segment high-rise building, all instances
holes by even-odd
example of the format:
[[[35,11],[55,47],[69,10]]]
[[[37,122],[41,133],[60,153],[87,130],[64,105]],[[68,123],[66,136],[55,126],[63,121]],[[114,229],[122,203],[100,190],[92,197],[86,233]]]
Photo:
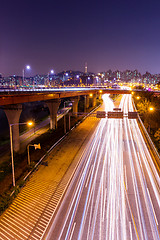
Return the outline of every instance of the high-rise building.
[[[85,73],[86,75],[88,71],[87,66],[87,61],[85,64]]]
[[[2,82],[3,78],[2,80],[2,74],[0,72],[0,86],[4,85],[3,84],[3,80]]]

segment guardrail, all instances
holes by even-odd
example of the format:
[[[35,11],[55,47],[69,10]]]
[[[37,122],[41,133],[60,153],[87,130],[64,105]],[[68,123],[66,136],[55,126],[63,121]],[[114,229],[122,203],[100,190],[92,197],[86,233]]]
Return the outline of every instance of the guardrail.
[[[140,127],[140,129],[144,137],[145,141],[147,144],[147,146],[149,150],[154,157],[156,161],[156,167],[160,174],[160,156],[155,146],[148,133],[139,115],[138,119]]]
[[[155,160],[156,160],[156,168],[158,171],[160,175],[160,156],[152,140],[151,139],[151,138],[146,129],[139,115],[138,116],[138,123],[140,127],[141,132],[143,135],[149,151],[150,151],[151,155],[154,156]],[[134,102],[132,98],[132,103],[135,110],[137,110]]]

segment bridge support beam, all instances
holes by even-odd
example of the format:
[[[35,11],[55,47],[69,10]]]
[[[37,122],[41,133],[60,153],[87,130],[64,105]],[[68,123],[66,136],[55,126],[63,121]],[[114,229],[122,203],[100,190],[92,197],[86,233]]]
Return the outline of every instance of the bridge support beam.
[[[54,100],[46,101],[46,103],[49,109],[50,113],[50,129],[56,129],[57,127],[57,113],[61,100],[58,99]]]
[[[92,107],[95,107],[96,105],[96,99],[97,95],[95,94],[93,94],[92,101]]]
[[[84,112],[86,112],[86,109],[90,108],[89,107],[89,95],[85,95],[84,98]]]
[[[102,98],[102,93],[99,93],[98,96],[99,100],[103,99]]]
[[[12,132],[13,140],[13,149],[16,153],[17,152],[20,150],[20,144],[19,127],[19,120],[22,110],[22,105],[20,104],[17,104],[13,105],[7,105],[4,110],[5,113],[7,117],[9,125],[13,124],[11,128]]]
[[[71,98],[73,109],[73,113],[77,113],[75,115],[77,118],[78,107],[79,97],[73,97],[75,98]]]

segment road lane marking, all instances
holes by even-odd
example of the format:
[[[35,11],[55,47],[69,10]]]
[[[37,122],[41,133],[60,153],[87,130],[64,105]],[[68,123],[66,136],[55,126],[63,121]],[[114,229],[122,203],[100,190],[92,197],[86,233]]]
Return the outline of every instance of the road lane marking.
[[[93,167],[93,163],[92,165],[88,176],[85,187],[89,186],[88,185],[89,180]]]
[[[14,232],[16,232],[11,229],[12,227],[8,227],[4,225],[1,221],[1,226],[0,226],[0,229],[2,229],[3,231],[6,232],[6,234],[10,235],[11,237],[10,239],[13,239],[13,235],[16,235],[17,237],[21,239],[24,240],[23,238],[22,238]],[[3,226],[1,227],[1,226]],[[3,227],[3,228],[2,228]],[[6,230],[5,230],[6,229]]]
[[[6,234],[5,236],[1,230],[1,233],[5,238],[6,239],[10,240],[11,239],[6,236]],[[11,235],[7,233],[9,232],[6,232],[3,228],[2,230],[8,234],[9,235]],[[4,240],[4,238],[2,239],[1,237],[0,239]],[[1,228],[1,227],[0,226],[0,228]]]
[[[76,224],[76,223],[75,221],[73,227],[69,240],[73,239],[72,238],[73,234]]]
[[[124,167],[125,173],[125,184],[126,182],[125,186],[126,184],[126,188],[128,191],[128,187],[127,176],[126,169],[126,165],[124,166],[125,168]]]
[[[147,192],[149,197],[152,208],[152,209],[154,216],[157,226],[158,226],[158,222],[155,212],[152,202],[149,191],[148,187],[147,190]]]
[[[130,234],[130,240],[134,239],[133,238],[132,235],[132,231],[131,222],[129,221]]]

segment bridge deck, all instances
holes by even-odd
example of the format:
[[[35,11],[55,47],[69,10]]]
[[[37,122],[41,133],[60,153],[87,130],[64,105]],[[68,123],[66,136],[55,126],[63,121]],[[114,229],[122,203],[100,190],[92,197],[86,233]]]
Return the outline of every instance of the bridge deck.
[[[81,89],[76,88],[75,90],[68,90],[64,89],[58,90],[52,89],[54,90],[39,91],[41,90],[33,91],[8,91],[6,95],[6,92],[0,92],[0,105],[6,105],[22,103],[26,102],[43,101],[55,99],[67,98],[72,97],[84,95],[89,95],[87,94],[93,93],[94,94],[99,93],[99,89],[83,89],[83,91],[81,87]],[[103,93],[122,94],[130,94],[131,92],[131,90],[111,89],[102,89]]]

